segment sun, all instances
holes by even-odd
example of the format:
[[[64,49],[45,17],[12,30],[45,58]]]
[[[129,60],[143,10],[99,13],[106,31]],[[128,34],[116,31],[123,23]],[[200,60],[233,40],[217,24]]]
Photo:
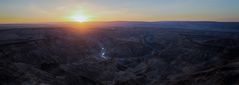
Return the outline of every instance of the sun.
[[[83,23],[81,22],[85,22],[89,21],[89,17],[85,15],[76,15],[72,17],[73,21],[79,22]]]

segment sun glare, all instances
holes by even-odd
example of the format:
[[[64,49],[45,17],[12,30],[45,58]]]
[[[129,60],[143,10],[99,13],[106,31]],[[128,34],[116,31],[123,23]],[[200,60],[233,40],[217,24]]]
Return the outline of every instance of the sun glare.
[[[77,15],[72,17],[73,21],[79,22],[83,23],[81,22],[87,22],[89,19],[90,18],[84,15]]]

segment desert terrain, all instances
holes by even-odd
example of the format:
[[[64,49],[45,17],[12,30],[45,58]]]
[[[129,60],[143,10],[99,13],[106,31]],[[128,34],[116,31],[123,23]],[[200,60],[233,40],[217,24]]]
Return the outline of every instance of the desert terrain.
[[[138,22],[127,24],[131,22],[118,22],[118,23],[107,26],[91,29],[85,31],[63,27],[45,26],[44,27],[33,25],[0,25],[0,84],[3,85],[237,85],[239,81],[239,27],[238,23],[201,22],[172,22],[152,23]]]

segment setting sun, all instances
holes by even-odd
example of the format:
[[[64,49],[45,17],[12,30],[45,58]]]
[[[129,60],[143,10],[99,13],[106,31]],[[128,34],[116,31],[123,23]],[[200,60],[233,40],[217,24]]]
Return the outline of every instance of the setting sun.
[[[84,15],[76,15],[72,17],[73,21],[80,22],[85,22],[89,21],[89,17]]]

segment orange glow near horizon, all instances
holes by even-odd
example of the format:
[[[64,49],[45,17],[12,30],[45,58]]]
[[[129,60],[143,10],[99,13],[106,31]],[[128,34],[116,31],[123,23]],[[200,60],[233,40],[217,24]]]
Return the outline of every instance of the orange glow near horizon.
[[[95,26],[94,25],[87,22],[82,22],[78,23],[80,22],[77,22],[69,24],[65,27],[69,29],[66,30],[71,31],[69,32],[73,35],[80,35],[81,37],[90,35],[91,34],[95,32],[95,27],[94,29]]]

